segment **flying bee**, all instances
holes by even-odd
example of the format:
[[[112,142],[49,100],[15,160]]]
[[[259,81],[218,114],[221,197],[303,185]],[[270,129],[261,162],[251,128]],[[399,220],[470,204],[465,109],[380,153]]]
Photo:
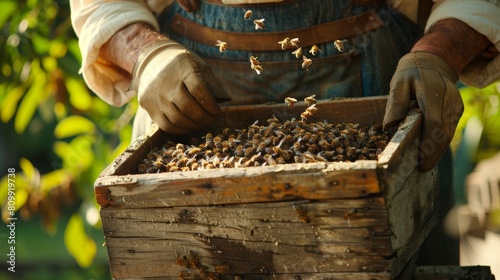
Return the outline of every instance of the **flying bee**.
[[[300,47],[300,42],[299,38],[294,38],[290,40],[290,44],[295,47],[298,48]]]
[[[277,43],[281,45],[282,50],[285,50],[290,47],[291,43],[290,37],[289,39],[288,37],[282,40]]]
[[[298,47],[294,52],[293,50],[292,55],[293,53],[298,60],[303,54],[303,50],[302,47]]]
[[[317,45],[313,45],[309,51],[309,54],[310,52],[313,56],[317,56],[315,55],[319,53],[317,52],[321,52],[321,51],[318,47]]]
[[[246,20],[250,20],[253,15],[253,12],[250,10],[243,10],[245,11],[244,15],[244,19]]]
[[[310,223],[310,219],[307,214],[307,210],[301,205],[299,204],[295,204],[292,206],[294,214],[301,220],[306,223]]]
[[[347,40],[335,40],[334,43],[335,48],[340,52],[343,52],[344,50],[344,42]]]
[[[294,105],[297,101],[297,99],[290,97],[286,97],[285,100],[286,105],[290,107],[293,107]]]
[[[216,46],[220,47],[219,48],[219,51],[222,52],[226,51],[227,49],[227,43],[223,41],[219,40],[217,40]]]
[[[260,19],[258,20],[254,20],[255,27],[256,31],[258,29],[265,29],[265,25],[264,23],[265,19]]]
[[[310,106],[314,104],[316,104],[317,100],[315,98],[316,95],[315,94],[310,96],[309,96],[304,99],[304,100],[308,106]]]
[[[304,122],[310,118],[310,116],[311,118],[313,114],[312,113],[308,111],[303,111],[305,112],[302,112],[300,116],[301,116],[302,121]]]
[[[252,56],[250,57],[251,69],[255,70],[260,76],[260,74],[263,70],[263,68],[259,61],[258,61],[257,57]]]
[[[312,64],[312,60],[303,55],[302,58],[303,56],[302,68],[306,69],[307,71],[309,68]]]
[[[318,110],[315,104],[314,104],[310,105],[310,106],[306,108],[306,111],[312,114],[316,113]]]

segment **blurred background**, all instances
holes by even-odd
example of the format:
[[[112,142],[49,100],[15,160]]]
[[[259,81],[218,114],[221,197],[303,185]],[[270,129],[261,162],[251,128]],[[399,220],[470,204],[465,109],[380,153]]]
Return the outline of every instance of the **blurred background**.
[[[81,61],[77,39],[71,26],[68,0],[39,0],[19,1],[1,0],[0,5],[0,187],[1,216],[4,223],[0,230],[0,279],[111,279],[97,205],[94,198],[93,183],[101,171],[129,145],[131,134],[131,121],[137,106],[136,100],[121,108],[110,107],[87,88],[78,72]],[[498,189],[500,160],[494,160],[500,148],[500,82],[483,89],[461,87],[465,105],[465,112],[460,122],[452,147],[455,157],[455,173],[454,182],[457,206],[448,216],[447,230],[463,241],[462,264],[489,265],[500,276],[500,260],[495,260],[497,254],[484,256],[484,247],[500,251],[500,197]],[[9,168],[16,169],[16,274],[9,272],[7,262],[8,244],[7,173]]]

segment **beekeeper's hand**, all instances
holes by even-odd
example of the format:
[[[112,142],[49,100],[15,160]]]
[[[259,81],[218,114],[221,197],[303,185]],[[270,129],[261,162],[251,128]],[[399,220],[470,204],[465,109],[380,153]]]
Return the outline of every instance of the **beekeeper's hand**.
[[[133,69],[131,89],[138,93],[139,105],[147,111],[151,118],[163,131],[173,134],[184,134],[198,129],[211,123],[216,115],[220,112],[220,106],[216,103],[231,100],[217,81],[207,64],[198,56],[175,41],[166,39],[153,44],[141,53]]]
[[[455,84],[458,79],[457,75],[442,58],[434,54],[426,52],[411,52],[400,59],[395,73],[391,81],[389,95],[383,122],[384,131],[396,125],[407,115],[410,108],[411,100],[416,100],[422,111],[423,119],[419,150],[419,169],[423,172],[432,169],[448,147],[454,135],[456,127],[464,109],[460,94]]]

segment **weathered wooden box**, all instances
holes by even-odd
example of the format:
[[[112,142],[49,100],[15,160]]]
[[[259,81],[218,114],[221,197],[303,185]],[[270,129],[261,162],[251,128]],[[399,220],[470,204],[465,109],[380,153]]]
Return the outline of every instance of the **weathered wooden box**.
[[[400,276],[436,222],[435,203],[438,192],[436,170],[421,173],[416,169],[418,140],[420,131],[421,115],[411,111],[377,161],[369,160],[349,162],[301,164],[149,174],[136,174],[138,165],[152,147],[161,145],[169,136],[156,129],[139,139],[103,171],[95,184],[95,193],[100,211],[112,274],[115,279],[370,279],[392,279]],[[381,123],[387,99],[382,97],[317,102],[319,110],[311,121],[326,120],[331,123],[351,122],[366,125]],[[213,125],[207,131],[228,127],[243,128],[257,120],[264,122],[273,114],[281,118],[297,117],[306,105],[298,104],[292,109],[280,104],[226,108]],[[295,209],[299,204],[305,211],[309,222],[305,222]]]

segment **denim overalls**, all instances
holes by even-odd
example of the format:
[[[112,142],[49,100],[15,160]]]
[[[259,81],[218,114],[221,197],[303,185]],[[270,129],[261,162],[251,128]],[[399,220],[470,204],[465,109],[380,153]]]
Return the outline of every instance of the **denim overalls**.
[[[365,33],[361,28],[355,35],[349,38],[336,38],[344,41],[344,49],[341,53],[332,42],[317,44],[320,50],[315,57],[308,52],[311,46],[304,46],[304,55],[312,59],[312,64],[308,71],[302,68],[302,57],[298,59],[292,53],[293,49],[282,51],[277,41],[275,51],[255,51],[231,50],[230,44],[225,52],[220,52],[215,41],[211,44],[203,44],[177,33],[171,32],[168,28],[175,14],[201,25],[216,29],[237,32],[256,32],[260,33],[293,30],[338,20],[363,13],[375,9],[370,5],[356,5],[348,0],[333,1],[325,0],[297,0],[271,4],[229,6],[221,4],[215,4],[211,1],[202,1],[200,9],[191,13],[185,11],[174,2],[160,17],[160,24],[164,33],[196,53],[209,63],[216,76],[232,99],[230,105],[243,104],[257,104],[265,102],[282,102],[288,96],[300,99],[315,93],[317,99],[326,99],[338,97],[353,97],[383,95],[388,94],[390,79],[395,70],[399,58],[408,52],[421,33],[416,25],[395,10],[388,7],[378,7],[376,11],[384,26]],[[249,56],[256,56],[264,69],[260,75],[250,68]],[[253,19],[265,19],[265,29],[256,29],[253,23]],[[251,10],[253,14],[252,20],[245,20],[243,16],[246,10]]]

